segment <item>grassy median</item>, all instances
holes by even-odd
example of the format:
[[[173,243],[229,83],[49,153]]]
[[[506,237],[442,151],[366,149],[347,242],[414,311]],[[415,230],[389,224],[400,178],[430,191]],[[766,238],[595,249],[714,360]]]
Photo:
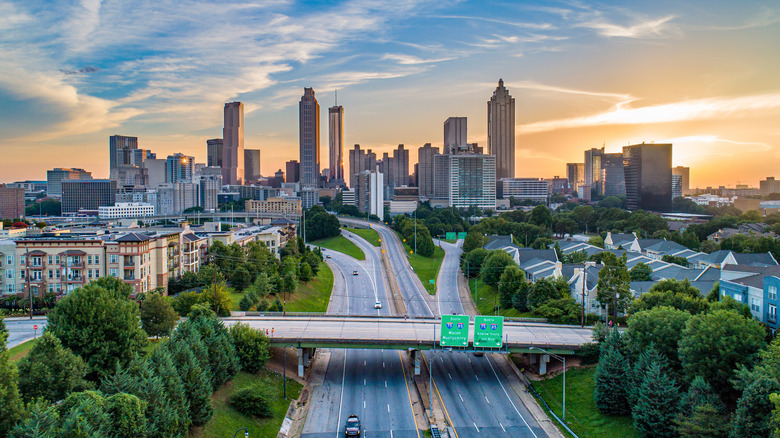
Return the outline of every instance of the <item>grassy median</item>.
[[[288,312],[326,312],[333,286],[334,279],[332,271],[326,263],[322,262],[319,265],[319,270],[316,276],[312,280],[307,283],[301,283],[293,294],[290,294],[286,305]]]
[[[40,337],[40,334],[39,337],[34,339],[29,340],[22,343],[13,347],[8,350],[9,356],[11,362],[17,362],[24,358],[35,345]]]
[[[309,245],[316,246],[320,246],[327,249],[340,252],[359,260],[365,260],[365,255],[362,250],[353,243],[343,236],[339,235],[340,236],[331,237],[306,243]],[[328,254],[326,250],[324,254]]]
[[[373,229],[357,228],[345,228],[345,230],[349,231],[363,238],[363,239],[377,247],[381,246],[380,237],[377,231]]]

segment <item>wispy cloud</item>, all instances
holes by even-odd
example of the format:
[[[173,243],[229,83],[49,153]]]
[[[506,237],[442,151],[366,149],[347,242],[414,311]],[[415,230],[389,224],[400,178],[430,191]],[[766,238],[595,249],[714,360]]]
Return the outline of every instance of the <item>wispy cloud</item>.
[[[402,65],[411,65],[426,64],[437,63],[451,60],[456,58],[454,57],[428,58],[420,58],[412,55],[400,54],[386,54],[380,59],[387,60],[393,60],[397,62]]]
[[[645,20],[629,25],[616,24],[602,19],[598,19],[581,23],[577,26],[596,30],[601,35],[607,37],[641,38],[666,36],[669,28],[668,23],[676,17],[673,15],[669,15],[661,18]]]

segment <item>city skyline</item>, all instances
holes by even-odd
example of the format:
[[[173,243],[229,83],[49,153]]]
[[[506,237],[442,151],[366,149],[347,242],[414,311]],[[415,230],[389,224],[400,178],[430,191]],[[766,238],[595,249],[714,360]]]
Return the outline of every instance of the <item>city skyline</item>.
[[[140,147],[164,157],[179,152],[206,163],[206,140],[219,137],[223,122],[220,110],[225,102],[240,101],[246,105],[246,148],[263,150],[262,174],[267,176],[299,156],[297,105],[303,87],[312,87],[330,107],[336,89],[349,117],[344,126],[345,147],[358,143],[380,155],[404,143],[412,152],[427,142],[440,148],[442,123],[450,116],[469,117],[469,140],[487,149],[486,104],[499,77],[516,100],[516,177],[549,177],[566,174],[566,162],[581,162],[583,150],[606,145],[606,153],[620,152],[625,145],[645,142],[674,143],[673,165],[690,167],[690,187],[744,183],[757,186],[759,180],[776,174],[774,163],[780,156],[779,132],[775,126],[780,110],[780,85],[777,78],[780,8],[761,3],[661,2],[630,7],[588,3],[534,3],[505,4],[405,2],[386,6],[357,1],[328,5],[281,1],[260,5],[223,4],[167,9],[167,4],[137,5],[105,2],[96,8],[55,4],[43,15],[37,2],[0,2],[0,36],[4,43],[0,55],[0,145],[8,158],[0,162],[0,181],[43,179],[48,168],[82,167],[101,179],[109,177],[107,137],[114,134],[138,137]],[[227,35],[213,30],[230,21],[237,31]],[[196,26],[178,22],[183,10]],[[327,151],[321,151],[320,161],[328,162]]]

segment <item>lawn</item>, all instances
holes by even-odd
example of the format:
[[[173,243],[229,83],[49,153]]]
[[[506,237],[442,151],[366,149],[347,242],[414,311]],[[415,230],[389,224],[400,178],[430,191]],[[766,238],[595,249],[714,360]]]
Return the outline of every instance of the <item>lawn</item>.
[[[8,350],[11,362],[17,362],[26,356],[33,347],[37,342],[40,337],[27,341],[12,348]]]
[[[469,279],[469,287],[474,298],[478,312],[483,315],[494,315],[498,297],[497,289],[484,283],[481,279]],[[510,317],[539,317],[530,312],[521,312],[513,308],[506,309],[500,308],[499,312],[501,316]]]
[[[622,416],[614,417],[601,414],[596,407],[593,398],[595,367],[567,369],[566,394],[567,404],[566,423],[578,436],[595,438],[604,437],[639,437],[638,433],[634,430],[631,416]],[[540,382],[533,382],[534,386],[548,404],[560,418],[562,414],[562,374]],[[557,426],[561,426],[556,421],[552,421]]]
[[[430,279],[436,281],[445,254],[444,250],[437,246],[434,247],[434,253],[433,257],[426,257],[416,254],[410,254],[414,247],[408,245],[409,242],[403,242],[403,237],[399,235],[399,239],[401,239],[411,266],[418,277],[429,294],[434,295],[436,290],[435,285],[430,283]]]
[[[365,255],[362,250],[353,243],[344,237],[340,235],[339,236],[331,237],[310,242],[307,243],[314,246],[319,246],[336,251],[341,252],[358,260],[365,260]]]
[[[229,437],[240,428],[247,427],[250,437],[275,437],[279,430],[291,400],[297,399],[302,388],[300,384],[291,379],[287,379],[287,401],[283,397],[283,389],[282,376],[272,372],[265,370],[256,375],[240,372],[232,381],[227,383],[212,395],[214,415],[208,423],[202,427],[193,429],[188,436],[192,438],[218,438]],[[249,386],[259,379],[269,379],[274,389],[276,396],[272,407],[273,417],[268,419],[259,419],[245,416],[234,410],[229,404],[230,397],[235,391]],[[238,436],[243,436],[243,432]]]
[[[373,229],[353,228],[348,228],[347,230],[361,237],[372,244],[377,247],[381,246],[380,238],[378,232]]]
[[[286,303],[287,312],[326,312],[333,286],[333,273],[326,263],[320,262],[318,274],[309,283],[301,283],[293,294],[290,295]]]

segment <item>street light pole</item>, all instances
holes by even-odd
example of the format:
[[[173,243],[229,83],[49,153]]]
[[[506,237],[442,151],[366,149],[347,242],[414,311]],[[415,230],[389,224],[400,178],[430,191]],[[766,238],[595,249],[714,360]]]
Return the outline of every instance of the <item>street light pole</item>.
[[[239,432],[243,430],[245,431],[245,435],[244,433],[245,438],[247,438],[249,437],[249,433],[247,428],[241,428],[237,430],[234,435],[234,438],[236,438],[236,437],[238,433]]]
[[[286,346],[287,345],[283,346],[283,394],[284,399],[287,399],[286,394]]]
[[[548,351],[541,348],[533,346],[529,348],[532,350],[539,350],[563,362],[563,372],[562,405],[562,418],[565,423],[566,404],[565,393],[566,385],[565,372],[566,374],[565,356],[561,356],[551,353]]]

